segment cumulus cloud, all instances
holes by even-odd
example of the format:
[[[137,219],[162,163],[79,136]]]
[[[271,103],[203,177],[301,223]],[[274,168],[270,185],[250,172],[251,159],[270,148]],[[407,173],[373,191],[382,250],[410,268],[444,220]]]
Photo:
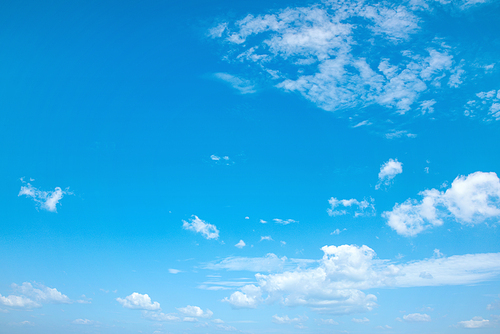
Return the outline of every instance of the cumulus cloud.
[[[361,319],[355,318],[352,319],[352,322],[359,323],[368,323],[369,321],[369,319],[365,317]]]
[[[157,302],[152,302],[148,294],[140,294],[135,292],[130,295],[124,298],[125,299],[119,298],[116,299],[123,307],[131,309],[150,310],[152,311],[160,309],[160,304]]]
[[[215,73],[214,76],[218,79],[223,81],[227,83],[241,94],[249,94],[254,93],[256,92],[255,87],[249,80],[246,80],[236,76],[226,73]]]
[[[387,218],[387,224],[399,234],[407,237],[414,236],[427,229],[442,225],[445,219],[453,219],[461,224],[474,225],[490,219],[500,217],[500,181],[495,173],[476,172],[465,176],[459,176],[453,182],[450,188],[443,192],[436,189],[426,190],[419,193],[423,198],[420,202],[414,199],[408,199],[404,203],[395,205],[392,211],[384,212],[383,217]]]
[[[200,308],[201,307],[188,305],[188,306],[182,308],[178,308],[179,311],[185,315],[189,317],[195,317],[210,318],[213,314],[213,312],[208,309],[204,311]]]
[[[463,321],[458,322],[456,326],[458,327],[471,329],[482,328],[491,327],[492,325],[493,324],[489,321],[491,320],[484,319],[481,317],[473,317],[471,320]]]
[[[378,177],[379,181],[375,188],[379,189],[382,184],[387,186],[391,185],[395,176],[402,173],[403,171],[402,167],[402,163],[397,160],[390,159],[382,165],[379,172]]]
[[[240,249],[246,246],[245,242],[242,240],[240,240],[236,245],[235,243],[235,247],[240,248]]]
[[[377,259],[374,251],[366,246],[342,245],[340,246],[326,246],[322,248],[324,255],[320,261],[314,261],[317,265],[306,269],[300,268],[279,273],[266,275],[259,273],[255,275],[257,283],[244,286],[223,300],[236,308],[256,308],[260,304],[278,302],[285,306],[305,306],[319,313],[344,314],[367,312],[376,307],[377,296],[370,294],[365,294],[364,290],[376,288],[457,285],[472,284],[490,280],[500,275],[500,253],[474,254],[446,257],[432,258],[400,264],[395,264],[388,260]],[[427,316],[407,315],[406,321],[421,321]],[[421,277],[423,272],[433,277]]]
[[[345,215],[349,213],[354,215],[354,217],[363,216],[371,216],[375,215],[374,199],[369,197],[369,201],[365,199],[361,201],[354,199],[338,199],[333,197],[328,200],[332,208],[327,209],[327,213],[331,216],[336,216]]]
[[[190,230],[202,234],[204,238],[209,239],[218,239],[219,235],[219,231],[216,226],[205,222],[197,217],[198,216],[193,215],[188,221],[183,220],[182,228],[186,230]]]
[[[261,241],[265,240],[268,241],[273,241],[272,237],[270,236],[261,236],[260,242]]]
[[[33,284],[25,281],[21,286],[14,283],[11,286],[14,291],[20,295],[9,295],[7,297],[0,295],[0,304],[11,307],[22,308],[31,308],[40,307],[44,304],[52,303],[53,304],[68,304],[74,302],[69,298],[57,290],[58,289],[48,287],[42,284],[36,283]]]
[[[322,109],[335,112],[339,115],[348,114],[355,124],[368,124],[364,114],[371,111],[369,105],[383,106],[390,114],[404,114],[411,111],[423,93],[427,95],[437,92],[446,82],[450,88],[461,85],[460,75],[465,71],[457,66],[451,48],[431,38],[427,40],[412,37],[420,31],[421,18],[404,5],[385,2],[377,4],[352,0],[344,1],[325,1],[305,7],[288,8],[263,15],[249,15],[234,22],[224,22],[211,29],[209,35],[219,41],[228,49],[224,59],[232,63],[247,63],[279,89],[299,94]],[[421,101],[421,105],[429,112],[432,106]],[[381,117],[373,113],[371,118]]]
[[[414,313],[412,314],[404,315],[403,318],[404,321],[409,322],[429,322],[431,321],[431,317],[428,315],[426,314]]]
[[[54,191],[43,191],[36,188],[22,178],[21,177],[21,182],[26,185],[21,186],[18,196],[25,196],[34,200],[40,208],[52,212],[57,212],[57,205],[62,198],[66,195],[70,195],[73,193],[69,191],[69,187],[64,190],[57,186]]]

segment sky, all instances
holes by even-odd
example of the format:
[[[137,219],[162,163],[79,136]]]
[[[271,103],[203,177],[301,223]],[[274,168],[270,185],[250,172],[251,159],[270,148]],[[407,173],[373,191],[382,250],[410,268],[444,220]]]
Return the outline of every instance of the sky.
[[[500,2],[495,0],[313,1],[43,1],[4,2],[0,11],[0,208],[0,333],[8,333],[412,333],[498,333],[500,326],[500,87]]]

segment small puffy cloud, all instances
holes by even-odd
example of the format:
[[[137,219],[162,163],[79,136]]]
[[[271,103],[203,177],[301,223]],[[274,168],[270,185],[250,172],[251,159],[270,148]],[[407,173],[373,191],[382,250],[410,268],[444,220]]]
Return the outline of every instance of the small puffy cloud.
[[[442,225],[446,218],[451,218],[462,224],[473,225],[494,218],[500,217],[500,181],[495,173],[476,172],[465,176],[459,176],[453,182],[450,188],[444,192],[436,189],[426,190],[419,193],[424,198],[419,202],[413,199],[409,199],[401,204],[396,204],[392,211],[384,212],[383,217],[387,218],[387,224],[399,234],[408,237],[414,236],[429,228]]]
[[[241,94],[249,94],[254,93],[256,92],[255,87],[255,85],[253,84],[248,80],[243,79],[239,77],[226,73],[215,73],[214,76],[218,79],[223,81],[227,83]]]
[[[259,222],[263,224],[266,224],[268,222],[262,219],[260,219]]]
[[[256,308],[262,300],[262,293],[260,287],[253,285],[247,285],[243,287],[242,286],[241,291],[237,291],[232,294],[229,298],[227,297],[222,300],[224,302],[228,302],[232,307],[237,309],[244,308]]]
[[[216,226],[205,222],[197,217],[198,216],[193,215],[188,221],[183,220],[183,229],[193,231],[202,234],[204,238],[209,239],[218,239],[219,235],[219,231]]]
[[[491,327],[492,325],[493,324],[489,321],[491,320],[484,319],[481,317],[473,317],[471,320],[463,321],[458,322],[456,326],[458,327],[472,329],[482,328]]]
[[[56,207],[60,200],[66,195],[70,195],[73,193],[69,191],[69,187],[64,190],[57,186],[54,191],[43,191],[36,188],[31,185],[31,184],[24,181],[24,177],[20,179],[25,185],[21,186],[20,193],[19,191],[18,196],[25,196],[34,200],[40,208],[52,212],[58,212]]]
[[[154,311],[160,309],[160,304],[157,302],[152,302],[148,294],[140,294],[135,292],[130,295],[124,298],[125,299],[119,298],[116,299],[123,307],[131,309],[150,310]]]
[[[185,315],[189,317],[197,317],[210,318],[213,314],[213,312],[208,309],[204,311],[200,308],[201,307],[188,305],[188,306],[182,308],[178,308],[179,311]]]
[[[287,315],[280,317],[277,315],[273,315],[272,318],[274,323],[281,324],[290,324],[303,322],[309,319],[306,317],[302,317],[302,316],[294,318],[289,318],[289,316]]]
[[[319,321],[321,324],[330,325],[338,325],[338,322],[334,321],[336,320],[330,319],[321,319],[323,318],[319,319]]]
[[[95,321],[87,319],[74,319],[76,320],[72,321],[73,324],[84,325],[92,325],[96,322]]]
[[[234,160],[233,162],[228,156],[223,156],[211,155],[210,158],[215,164],[224,165],[230,165],[234,164]]]
[[[368,323],[370,320],[367,318],[365,317],[361,319],[355,318],[351,319],[352,322],[359,323]]]
[[[363,216],[371,216],[375,215],[374,199],[370,198],[370,202],[365,199],[361,201],[354,199],[342,199],[340,200],[333,197],[328,200],[332,208],[327,209],[327,213],[331,216],[336,216],[345,215],[349,213],[354,215],[354,217]]]
[[[292,223],[296,223],[299,222],[292,219],[285,219],[287,220],[279,219],[273,219],[274,222],[278,224],[285,225],[287,225]]]
[[[396,175],[401,174],[403,171],[402,167],[402,163],[397,160],[389,159],[389,161],[388,161],[381,166],[378,176],[379,181],[375,188],[379,189],[382,184],[388,186],[391,184]]]
[[[431,321],[431,317],[428,315],[426,314],[415,313],[411,314],[405,315],[404,314],[403,319],[406,322],[429,322]]]
[[[240,248],[240,249],[246,246],[245,242],[242,240],[240,240],[236,245],[235,243],[235,247]]]
[[[169,268],[169,270],[168,268],[169,273],[173,274],[177,274],[183,271],[181,271],[181,270]]]
[[[272,237],[270,236],[261,236],[260,242],[261,241],[265,240],[269,241],[273,241]]]

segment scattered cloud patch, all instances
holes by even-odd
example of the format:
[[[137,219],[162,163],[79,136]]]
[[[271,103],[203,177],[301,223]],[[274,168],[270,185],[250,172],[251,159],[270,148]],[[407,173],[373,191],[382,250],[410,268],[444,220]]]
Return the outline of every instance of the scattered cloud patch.
[[[148,294],[140,294],[135,292],[130,295],[124,298],[125,299],[119,298],[115,299],[125,308],[133,309],[148,310],[152,311],[160,309],[160,304],[157,302],[152,302]]]
[[[252,258],[246,257],[229,257],[224,259],[217,262],[211,262],[204,265],[203,269],[218,270],[241,271],[248,271],[259,272],[263,271],[267,272],[278,271],[283,269],[287,260],[289,260],[285,256],[281,258],[272,253],[268,253],[265,257],[256,257]]]
[[[189,222],[184,220],[182,225],[183,229],[193,231],[197,233],[201,233],[205,239],[218,239],[219,235],[219,231],[216,226],[205,222],[197,217],[198,216],[193,215],[189,220]]]
[[[361,319],[354,318],[353,317],[352,322],[359,323],[368,323],[369,321],[370,320],[365,317]]]
[[[498,90],[493,90],[485,92],[481,92],[476,94],[476,99],[472,99],[467,102],[464,107],[464,115],[470,117],[478,117],[487,122],[496,121],[500,120],[500,89]]]
[[[331,234],[330,232],[330,235],[338,235],[342,232],[348,229],[344,228],[345,229],[341,230],[337,228],[338,229],[334,230]]]
[[[418,136],[405,130],[393,130],[391,131],[386,133],[385,136],[387,139],[391,139],[404,138],[404,137],[409,138],[415,138]]]
[[[387,224],[399,234],[408,237],[412,237],[426,230],[443,224],[445,219],[451,218],[462,224],[469,225],[477,224],[487,220],[500,217],[500,181],[495,173],[476,172],[465,176],[459,176],[453,182],[450,188],[443,192],[436,189],[426,190],[419,193],[423,198],[420,202],[413,199],[408,199],[404,203],[395,205],[392,210],[382,214],[387,220]]]
[[[287,225],[293,223],[298,223],[298,221],[291,219],[285,219],[287,220],[279,219],[273,219],[274,222],[278,224],[285,225]]]
[[[431,321],[431,317],[428,315],[426,314],[415,313],[411,314],[405,315],[404,314],[403,319],[406,322],[429,322]]]
[[[57,205],[62,198],[66,195],[72,195],[73,193],[69,191],[69,187],[64,190],[57,186],[54,191],[43,191],[38,189],[34,187],[28,182],[24,181],[24,178],[21,178],[21,182],[26,185],[21,186],[20,193],[19,191],[18,196],[25,196],[34,200],[41,209],[46,210],[52,212],[57,212]]]
[[[397,160],[390,159],[382,165],[379,172],[378,177],[379,181],[375,188],[376,189],[380,189],[380,186],[383,185],[387,186],[391,185],[395,176],[403,172],[402,163]]]
[[[349,213],[354,215],[354,217],[363,216],[371,216],[375,215],[374,199],[370,197],[369,201],[365,199],[361,201],[354,199],[342,199],[340,200],[333,197],[327,201],[331,204],[331,208],[327,209],[327,213],[331,216],[336,216],[345,215]]]
[[[169,270],[168,268],[169,273],[173,274],[177,274],[183,271],[181,271],[181,270],[169,268]]]
[[[261,236],[260,242],[261,241],[265,241],[263,240],[269,241],[273,241],[272,237],[270,236]]]
[[[159,311],[154,312],[152,311],[143,311],[142,314],[143,318],[154,321],[163,322],[180,321],[180,319],[177,315],[173,314],[166,314]]]
[[[95,321],[87,319],[74,319],[76,320],[72,321],[73,324],[82,325],[91,325],[95,324]]]
[[[212,317],[213,313],[213,312],[208,309],[204,311],[200,308],[201,307],[188,305],[189,306],[187,306],[183,308],[178,308],[178,311],[189,317],[196,317],[196,318],[200,317],[204,318],[208,318]]]
[[[221,165],[226,165],[228,166],[234,164],[234,161],[228,156],[223,156],[211,155],[210,158],[211,161],[216,164]],[[245,219],[247,219],[246,217]]]
[[[491,327],[492,325],[493,324],[489,321],[491,320],[484,319],[481,317],[473,317],[471,320],[463,321],[458,322],[456,326],[462,328],[474,329]]]
[[[54,288],[51,288],[39,283],[34,283],[24,282],[21,286],[14,283],[11,286],[14,292],[19,295],[0,296],[0,304],[5,306],[17,308],[33,308],[40,307],[44,304],[65,304],[74,303],[71,299]]]
[[[319,319],[319,321],[321,324],[330,325],[338,325],[339,323],[332,319],[321,319],[323,318]]]
[[[305,316],[305,317],[300,316],[300,317],[293,318],[289,318],[289,316],[287,315],[280,317],[277,315],[273,315],[272,317],[272,321],[277,324],[289,324],[300,323],[305,321],[309,319]]]

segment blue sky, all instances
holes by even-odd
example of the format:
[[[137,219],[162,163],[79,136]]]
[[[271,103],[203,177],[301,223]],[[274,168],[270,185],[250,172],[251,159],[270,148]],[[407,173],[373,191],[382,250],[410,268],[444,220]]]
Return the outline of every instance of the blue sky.
[[[0,14],[1,155],[0,266],[0,333],[497,333],[500,327],[500,253],[498,223],[500,216],[500,138],[500,45],[499,2],[492,0],[414,0],[395,2],[339,1],[187,1],[182,3],[161,1],[51,2],[19,1],[3,5]]]

